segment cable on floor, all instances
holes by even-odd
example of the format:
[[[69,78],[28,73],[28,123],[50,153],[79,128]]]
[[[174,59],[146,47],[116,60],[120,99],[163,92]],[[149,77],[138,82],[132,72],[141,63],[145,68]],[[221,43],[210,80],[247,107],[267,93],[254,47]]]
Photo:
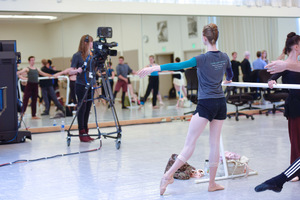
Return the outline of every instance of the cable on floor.
[[[52,158],[68,156],[73,155],[81,154],[86,153],[93,152],[97,151],[101,149],[102,145],[101,144],[98,148],[84,151],[74,152],[74,153],[58,154],[53,156],[40,158],[29,160],[17,160],[13,162],[8,163],[0,164],[0,167],[2,167],[15,164],[23,163],[34,162],[42,160],[52,159]]]

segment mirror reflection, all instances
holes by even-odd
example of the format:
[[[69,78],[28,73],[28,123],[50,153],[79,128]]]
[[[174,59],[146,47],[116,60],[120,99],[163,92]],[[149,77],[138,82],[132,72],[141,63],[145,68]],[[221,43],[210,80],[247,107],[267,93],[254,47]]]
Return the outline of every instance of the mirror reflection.
[[[108,58],[105,64],[111,63],[111,67],[114,71],[112,86],[112,92],[116,94],[115,105],[119,121],[172,116],[180,116],[187,112],[194,110],[195,106],[190,97],[186,98],[185,87],[186,82],[185,77],[181,80],[180,72],[173,73],[169,72],[160,74],[158,91],[151,90],[147,95],[148,78],[141,79],[133,74],[143,67],[153,63],[162,64],[174,62],[177,57],[182,61],[187,60],[206,51],[205,47],[202,42],[202,27],[209,23],[217,23],[220,32],[217,45],[219,50],[227,53],[232,60],[232,52],[236,52],[236,60],[241,62],[248,51],[250,64],[257,59],[256,55],[258,51],[264,52],[263,59],[268,62],[276,59],[281,54],[286,36],[291,31],[299,33],[298,26],[299,22],[297,18],[226,17],[202,16],[137,15],[97,14],[31,13],[25,13],[29,15],[53,16],[57,19],[0,19],[1,29],[0,36],[2,40],[17,40],[17,50],[21,52],[22,62],[18,67],[20,71],[34,65],[39,70],[44,66],[60,71],[70,68],[73,55],[77,52],[81,37],[88,34],[97,42],[97,27],[112,27],[112,38],[108,38],[106,42],[117,42],[119,46],[112,48],[117,50],[117,55]],[[27,127],[48,127],[60,124],[62,119],[66,125],[70,124],[73,118],[73,104],[76,104],[72,92],[75,79],[73,75],[65,74],[70,83],[63,79],[47,81],[53,85],[57,101],[53,101],[49,95],[48,99],[50,107],[47,111],[41,87],[39,85],[36,115],[39,119],[32,119],[32,99],[28,100],[28,107],[24,116],[24,121]],[[121,92],[115,93],[118,80],[117,65],[121,62],[120,57],[124,58],[121,64],[126,64],[130,68],[128,76],[130,84],[123,97],[122,86],[118,86]],[[95,99],[95,107],[100,124],[104,122],[111,122],[113,118],[108,102],[102,99]],[[62,109],[59,105],[69,112],[67,118],[59,118],[58,112]],[[20,82],[21,100],[24,96],[24,88],[26,81]],[[95,123],[95,115],[92,107],[89,122]],[[96,88],[95,97],[105,93],[101,88]],[[238,81],[243,81],[243,71],[238,67],[239,77]],[[148,97],[145,105],[139,110],[141,101],[145,102],[144,96]],[[156,94],[157,103],[153,107],[153,93]],[[22,75],[27,79],[28,74],[23,71]],[[229,110],[233,111],[236,108],[228,106]],[[28,60],[29,56],[34,56],[34,60]],[[130,109],[122,109],[123,105]],[[40,73],[40,77],[47,75]],[[6,15],[10,13],[2,13]]]

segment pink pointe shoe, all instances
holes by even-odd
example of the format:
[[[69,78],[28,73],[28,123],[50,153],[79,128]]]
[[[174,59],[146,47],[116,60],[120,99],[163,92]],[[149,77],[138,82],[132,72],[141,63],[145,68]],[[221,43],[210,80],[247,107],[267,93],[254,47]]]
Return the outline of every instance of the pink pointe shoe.
[[[168,184],[172,184],[174,182],[174,178],[173,177],[169,179],[168,179],[164,177],[161,179],[160,188],[160,195],[163,195],[166,190],[166,189],[168,185]]]

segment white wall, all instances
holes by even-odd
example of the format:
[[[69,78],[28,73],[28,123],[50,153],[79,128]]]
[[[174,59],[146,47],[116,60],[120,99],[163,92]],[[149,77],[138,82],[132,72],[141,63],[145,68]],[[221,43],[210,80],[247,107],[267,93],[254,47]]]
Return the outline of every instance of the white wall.
[[[287,34],[291,32],[295,32],[295,33],[299,34],[298,26],[298,22],[297,18],[279,18],[278,21],[278,47],[278,57],[281,53],[283,48],[284,48],[286,39],[287,38]]]
[[[48,48],[49,44],[47,40],[46,26],[42,24],[17,24],[10,22],[12,23],[0,23],[0,40],[17,40],[17,51],[21,52],[22,62],[23,63],[20,67],[28,66],[28,57],[32,55],[36,57],[36,62],[38,65],[44,56],[49,54]]]
[[[148,56],[151,54],[174,53],[174,57],[179,57],[184,58],[184,51],[199,50],[204,48],[201,39],[202,28],[208,21],[207,17],[197,17],[198,21],[198,28],[199,36],[196,38],[188,38],[187,29],[187,16],[149,15],[122,15],[100,14],[88,14],[82,15],[56,22],[44,24],[27,23],[17,24],[10,22],[1,22],[0,38],[5,40],[12,39],[17,40],[17,48],[22,54],[22,62],[26,65],[28,56],[35,55],[38,63],[42,58],[65,57],[71,57],[78,47],[79,42],[79,38],[83,35],[88,33],[96,39],[96,31],[99,26],[111,26],[113,29],[113,38],[108,40],[108,42],[115,41],[119,43],[119,46],[115,48],[122,53],[123,51],[134,50],[138,49],[139,54],[138,59],[140,68],[148,64]],[[297,18],[278,18],[277,21],[278,38],[274,38],[274,42],[279,44],[274,50],[275,55],[280,54],[287,34],[291,31],[297,32]],[[157,39],[157,22],[167,21],[168,25],[168,32],[169,38],[168,42],[159,43]],[[146,35],[149,37],[149,42],[145,43],[141,38]],[[196,44],[196,49],[192,48],[192,44]],[[163,46],[166,50],[164,53]],[[239,43],[244,41],[236,41]]]
[[[300,8],[294,7],[290,8],[286,7],[270,7],[272,6],[257,7],[223,5],[209,5],[189,4],[149,3],[127,2],[94,1],[82,0],[62,0],[60,4],[55,0],[43,0],[41,5],[41,0],[6,0],[4,1],[0,1],[0,11],[8,11],[47,12],[79,13],[90,13],[135,14],[180,15],[197,15],[208,16],[212,15],[219,16],[243,16],[286,17],[298,17],[299,15]]]

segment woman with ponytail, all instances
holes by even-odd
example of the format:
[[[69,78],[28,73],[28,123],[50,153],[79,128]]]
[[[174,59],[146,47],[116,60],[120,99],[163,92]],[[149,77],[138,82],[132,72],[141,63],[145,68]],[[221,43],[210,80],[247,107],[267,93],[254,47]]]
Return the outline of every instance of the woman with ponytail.
[[[71,63],[72,72],[76,71],[77,75],[75,89],[78,102],[77,108],[79,108],[77,118],[78,122],[79,136],[81,142],[89,142],[95,140],[88,135],[88,122],[90,111],[92,105],[92,101],[86,101],[92,97],[92,91],[90,87],[85,99],[83,99],[87,89],[87,85],[88,85],[90,81],[89,72],[89,68],[88,64],[91,59],[91,50],[93,46],[93,38],[88,35],[83,35],[80,40],[78,51],[73,55]]]
[[[216,47],[216,43],[219,33],[217,25],[211,23],[211,24],[204,26],[202,34],[203,43],[207,46],[208,52],[192,58],[192,59],[183,62],[160,65],[156,65],[151,67],[147,67],[139,71],[138,76],[143,77],[155,71],[176,70],[197,66],[198,86],[198,102],[197,107],[191,119],[184,147],[172,166],[164,175],[161,180],[160,187],[160,194],[163,195],[168,185],[173,183],[174,179],[173,177],[175,172],[182,166],[183,166],[192,155],[196,145],[197,140],[204,130],[208,122],[210,126],[210,137],[209,141],[210,145],[209,163],[210,175],[210,179],[208,189],[211,192],[224,189],[225,188],[215,182],[215,178],[219,161],[219,154],[220,136],[223,123],[226,118],[226,103],[223,90],[222,89],[222,82],[225,72],[227,72],[226,81],[224,82],[231,82],[233,75],[231,67],[231,63],[228,55],[220,51]]]

